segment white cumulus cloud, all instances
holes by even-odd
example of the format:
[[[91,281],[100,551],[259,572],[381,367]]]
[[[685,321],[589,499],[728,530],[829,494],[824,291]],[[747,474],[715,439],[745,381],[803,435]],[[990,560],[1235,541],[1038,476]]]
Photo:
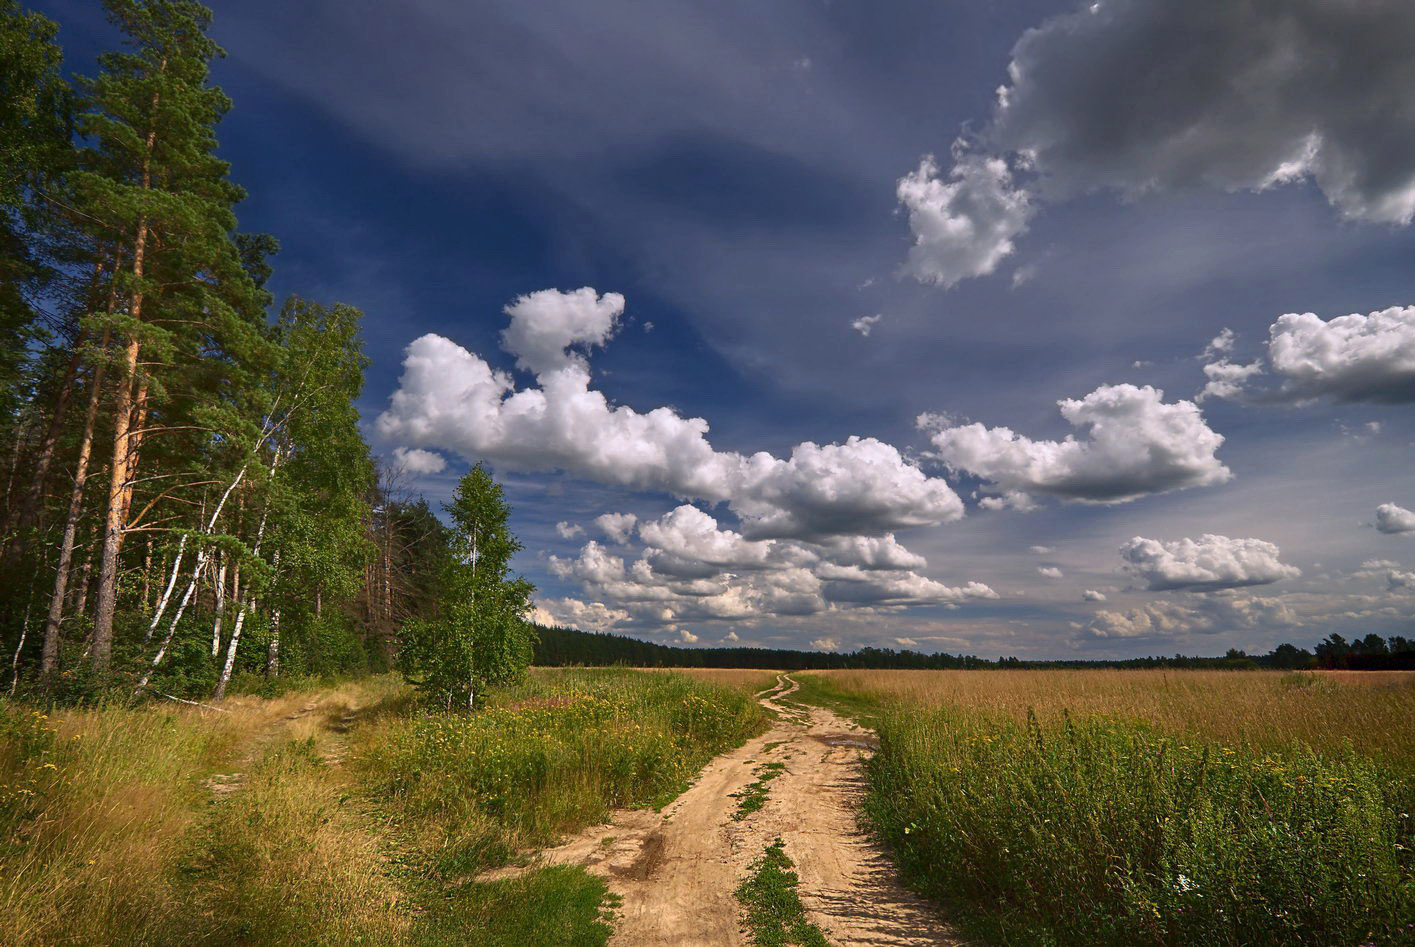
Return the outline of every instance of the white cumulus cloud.
[[[1325,398],[1336,402],[1415,403],[1415,306],[1393,307],[1364,314],[1356,313],[1324,320],[1312,312],[1282,314],[1270,327],[1264,357],[1244,365],[1210,346],[1205,357],[1219,356],[1202,367],[1208,380],[1198,398],[1217,397],[1261,403],[1301,403]],[[1277,384],[1255,389],[1254,381],[1271,378]]]
[[[839,645],[835,638],[823,637],[811,640],[811,646],[817,650],[826,651],[839,651]]]
[[[1205,533],[1197,540],[1187,538],[1171,542],[1135,537],[1119,548],[1126,571],[1146,583],[1146,588],[1154,591],[1177,590],[1205,592],[1271,583],[1301,575],[1300,570],[1279,561],[1279,548],[1274,544],[1254,538],[1233,538]]]
[[[1037,572],[1044,577],[1054,579],[1059,579],[1063,577],[1063,573],[1060,568],[1052,566],[1042,566],[1037,568]]]
[[[946,179],[939,176],[940,168],[932,156],[923,157],[918,168],[897,181],[897,199],[906,210],[914,240],[904,270],[920,282],[949,287],[966,278],[989,274],[1014,250],[1014,239],[1025,231],[1033,207],[1027,190],[1017,186],[1005,159],[978,154],[960,141],[953,150],[953,166]]]
[[[978,423],[938,428],[931,435],[935,456],[953,470],[966,472],[991,483],[1000,494],[1048,494],[1069,500],[1096,503],[1117,503],[1179,489],[1220,484],[1231,478],[1230,470],[1214,456],[1224,438],[1207,426],[1198,407],[1190,401],[1164,403],[1162,390],[1123,384],[1100,387],[1082,399],[1058,401],[1062,416],[1074,426],[1090,428],[1084,439],[1070,435],[1060,441],[1035,441],[1004,427],[990,428]]]
[[[442,472],[446,467],[446,458],[435,452],[421,449],[400,447],[393,450],[395,465],[408,473],[419,475],[433,474]]]
[[[1415,512],[1401,507],[1393,503],[1385,503],[1377,507],[1375,525],[1376,529],[1382,533],[1389,534],[1398,534],[1415,532]]]
[[[602,393],[591,388],[587,360],[556,345],[599,344],[608,337],[623,300],[583,289],[570,294],[546,291],[521,298],[507,308],[514,322],[502,339],[521,365],[535,371],[538,386],[518,389],[510,376],[450,340],[430,333],[408,345],[400,385],[374,426],[382,438],[408,448],[440,447],[518,471],[561,470],[616,486],[664,491],[681,497],[728,503],[741,520],[743,533],[755,538],[790,536],[815,540],[842,535],[878,535],[907,526],[934,525],[962,517],[963,503],[944,480],[927,476],[891,446],[872,438],[851,437],[839,444],[798,443],[786,459],[762,451],[751,455],[716,450],[707,439],[708,422],[661,407],[642,413],[628,406],[610,404]]]
[[[1093,602],[1102,602],[1107,600],[1107,596],[1100,591],[1087,589],[1083,591],[1081,596],[1082,601]]]
[[[604,536],[616,544],[624,544],[632,537],[639,518],[633,513],[606,513],[595,518],[594,523]]]
[[[556,523],[555,529],[557,533],[561,538],[568,539],[572,539],[583,534],[584,530],[580,525],[571,523],[564,521]]]

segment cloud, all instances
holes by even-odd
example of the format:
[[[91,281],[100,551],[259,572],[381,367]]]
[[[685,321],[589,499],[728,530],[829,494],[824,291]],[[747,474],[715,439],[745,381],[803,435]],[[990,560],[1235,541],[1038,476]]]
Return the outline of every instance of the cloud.
[[[393,450],[395,465],[408,473],[416,475],[428,475],[442,472],[447,466],[445,458],[434,452],[415,448],[411,449],[400,447]]]
[[[1040,545],[1033,545],[1029,547],[1029,551],[1038,555],[1048,555],[1055,552],[1055,547]]]
[[[1387,534],[1398,534],[1415,532],[1415,512],[1401,507],[1393,503],[1385,503],[1377,507],[1376,514],[1375,527],[1379,532]]]
[[[1253,538],[1237,539],[1207,533],[1196,540],[1186,538],[1168,543],[1136,536],[1119,549],[1126,571],[1146,583],[1146,588],[1152,591],[1182,590],[1196,592],[1206,592],[1271,583],[1301,575],[1300,569],[1279,562],[1279,548],[1274,544]]]
[[[839,645],[835,638],[823,637],[811,640],[811,646],[817,650],[826,651],[839,651]]]
[[[1354,313],[1325,321],[1312,312],[1282,314],[1270,327],[1264,357],[1247,364],[1237,363],[1211,344],[1203,356],[1218,358],[1202,367],[1209,380],[1198,399],[1212,396],[1258,403],[1302,403],[1324,398],[1340,403],[1367,402],[1394,404],[1415,402],[1415,306],[1389,308],[1367,314]],[[1251,381],[1270,375],[1279,384],[1266,388],[1253,388]]]
[[[1161,389],[1123,384],[1100,387],[1082,399],[1058,401],[1062,416],[1074,426],[1090,428],[1085,440],[1069,435],[1061,441],[1034,441],[1005,427],[989,428],[977,423],[936,429],[930,437],[936,457],[952,469],[979,477],[1003,494],[1048,494],[1072,501],[1108,504],[1124,502],[1159,493],[1226,482],[1232,474],[1214,455],[1224,438],[1206,426],[1198,406],[1185,400],[1166,405]],[[926,416],[919,420],[926,427],[931,420]]]
[[[1344,402],[1415,403],[1415,306],[1389,308],[1364,315],[1352,314],[1324,321],[1312,313],[1282,315],[1271,327],[1267,350],[1273,371],[1282,378],[1282,394],[1291,400],[1309,400],[1325,397]]]
[[[1014,249],[1013,239],[1025,232],[1033,209],[1029,193],[1015,184],[1006,160],[977,153],[960,141],[953,149],[953,166],[946,180],[939,177],[940,168],[932,156],[923,157],[917,169],[897,181],[896,198],[908,212],[909,226],[915,239],[903,271],[920,282],[947,288],[966,278],[990,274]]]
[[[1406,590],[1415,591],[1415,572],[1402,572],[1394,570],[1388,573],[1387,578],[1388,589],[1392,592]]]
[[[658,520],[644,523],[639,534],[656,559],[680,560],[733,570],[766,568],[775,544],[770,540],[758,541],[747,540],[735,531],[719,529],[717,522],[712,516],[690,505],[681,505]]]
[[[877,314],[859,317],[851,322],[851,328],[857,331],[863,336],[868,337],[875,325],[881,321],[883,315]]]
[[[1008,85],[999,90],[996,111],[984,136],[997,151],[1027,154],[1047,195],[1064,195],[1112,187],[1128,196],[1198,186],[1229,190],[1258,190],[1311,178],[1343,217],[1376,223],[1407,224],[1415,213],[1415,160],[1408,143],[1415,138],[1415,110],[1408,108],[1408,90],[1415,86],[1415,61],[1407,52],[1415,21],[1415,6],[1399,0],[1357,4],[1310,0],[1277,3],[1173,2],[1165,0],[1102,0],[1028,30],[1013,48]]]
[[[822,544],[786,539],[751,540],[734,530],[723,528],[712,515],[685,503],[656,520],[640,523],[638,534],[644,545],[636,562],[611,553],[596,541],[587,542],[576,558],[549,556],[549,569],[556,577],[580,582],[586,596],[624,610],[624,621],[647,628],[687,621],[732,621],[772,616],[806,616],[829,611],[935,605],[954,606],[963,601],[997,598],[997,593],[980,581],[951,586],[911,571],[926,561],[898,544],[894,537],[838,537]]]
[[[556,524],[555,529],[557,533],[561,538],[568,539],[572,539],[583,534],[583,528],[579,525],[561,521]]]
[[[1052,566],[1041,566],[1037,568],[1037,572],[1044,577],[1055,579],[1059,579],[1063,577],[1063,573],[1060,568]]]
[[[893,640],[902,647],[911,648],[915,647],[919,644],[915,639],[907,637],[896,637]]]
[[[1261,360],[1246,364],[1236,363],[1227,358],[1221,358],[1217,361],[1203,365],[1204,373],[1208,380],[1205,385],[1196,396],[1195,401],[1200,402],[1212,397],[1228,399],[1238,399],[1244,395],[1246,385],[1249,379],[1261,374],[1264,369]]]
[[[628,611],[610,607],[598,602],[586,602],[573,598],[568,597],[556,599],[542,599],[537,602],[537,611],[531,616],[535,620],[546,625],[567,627],[588,631],[605,631],[630,618]]]
[[[518,366],[538,376],[573,366],[587,369],[585,356],[571,350],[574,346],[595,347],[604,345],[612,335],[625,306],[624,297],[617,293],[606,293],[601,296],[588,287],[569,292],[547,289],[520,296],[503,309],[510,318],[510,324],[501,334],[503,349],[516,356]]]
[[[1081,597],[1082,601],[1091,602],[1102,602],[1107,600],[1107,596],[1100,591],[1087,589],[1083,591]]]
[[[1296,613],[1280,599],[1271,597],[1210,597],[1183,603],[1162,600],[1124,611],[1101,610],[1078,631],[1081,640],[1131,638],[1174,639],[1196,634],[1215,634],[1234,630],[1287,629],[1302,623]]]
[[[550,295],[548,291],[521,297],[507,309],[514,323],[502,339],[519,364],[535,369],[538,386],[518,389],[510,376],[445,337],[428,334],[408,345],[400,385],[374,426],[380,437],[407,447],[437,446],[518,471],[560,470],[616,486],[664,491],[680,497],[727,503],[741,520],[743,532],[753,538],[784,537],[819,539],[843,535],[878,535],[907,526],[935,525],[962,517],[963,503],[943,479],[926,476],[891,446],[873,438],[849,437],[842,444],[796,444],[789,457],[717,451],[707,439],[708,423],[701,418],[685,418],[665,406],[643,413],[624,405],[611,405],[602,393],[591,389],[588,365],[581,355],[552,346],[595,345],[607,338],[623,303],[612,294],[596,297],[591,289]]]
[[[638,521],[637,515],[630,513],[606,513],[595,518],[594,523],[599,530],[611,541],[617,544],[625,544],[632,535]]]
[[[679,632],[680,641],[685,644],[690,644],[695,643],[699,640],[699,636],[685,629],[680,629]]]
[[[914,240],[905,269],[921,281],[950,287],[961,279],[990,273],[1009,252],[1040,200],[1056,201],[1103,188],[1127,197],[1195,188],[1256,191],[1311,180],[1343,217],[1371,223],[1405,225],[1415,216],[1415,110],[1409,107],[1408,90],[1415,87],[1415,57],[1409,56],[1415,6],[1403,0],[1232,3],[1221,0],[1097,0],[1026,31],[1013,47],[1006,85],[999,88],[990,121],[966,147],[955,146],[954,168],[945,182],[931,158],[898,182],[898,198],[908,209]],[[1016,155],[1028,182],[1018,187],[1003,155]]]

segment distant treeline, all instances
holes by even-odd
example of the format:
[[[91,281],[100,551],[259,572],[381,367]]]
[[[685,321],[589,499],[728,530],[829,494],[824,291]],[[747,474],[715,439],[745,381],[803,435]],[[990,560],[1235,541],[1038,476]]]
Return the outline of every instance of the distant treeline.
[[[1266,655],[1251,655],[1233,648],[1222,657],[1158,656],[1118,660],[1071,660],[1025,661],[1012,656],[991,660],[975,656],[866,647],[847,653],[747,647],[713,648],[687,648],[668,646],[609,633],[588,633],[560,627],[538,627],[534,663],[541,666],[592,666],[621,665],[645,667],[769,668],[791,670],[863,668],[883,669],[1082,668],[1156,668],[1233,669],[1268,668],[1415,669],[1415,642],[1397,635],[1388,640],[1374,634],[1350,643],[1336,634],[1317,645],[1314,652],[1285,643]]]

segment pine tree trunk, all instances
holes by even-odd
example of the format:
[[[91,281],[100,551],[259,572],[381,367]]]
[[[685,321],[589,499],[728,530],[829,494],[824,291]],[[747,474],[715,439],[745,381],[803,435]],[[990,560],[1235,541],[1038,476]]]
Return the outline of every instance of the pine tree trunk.
[[[63,609],[72,562],[78,523],[82,512],[83,497],[91,454],[98,407],[101,396],[104,368],[101,362],[94,369],[89,398],[60,549],[60,554],[44,630],[41,665],[41,678],[48,681],[56,670],[60,644]],[[104,343],[105,349],[109,338],[105,332]]]
[[[129,486],[137,463],[129,433],[133,415],[133,387],[138,377],[138,358],[142,342],[135,333],[130,333],[124,346],[124,373],[118,384],[115,412],[113,448],[92,640],[92,666],[99,674],[106,672],[111,662],[113,631],[116,603],[119,555],[125,524]],[[136,284],[130,303],[129,316],[135,324],[140,322],[144,297],[141,284],[143,278],[149,221],[145,214],[139,216],[134,239],[133,274]],[[156,118],[161,94],[154,90],[149,111],[150,120],[142,171],[142,190],[151,188],[151,158],[156,140]],[[141,402],[145,405],[147,387],[144,382],[141,387]],[[166,62],[164,58],[159,69],[165,72]]]

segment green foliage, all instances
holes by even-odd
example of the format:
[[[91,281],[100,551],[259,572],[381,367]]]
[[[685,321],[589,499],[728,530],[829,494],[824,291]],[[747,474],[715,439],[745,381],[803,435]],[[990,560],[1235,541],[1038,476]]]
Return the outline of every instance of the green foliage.
[[[510,559],[522,547],[508,529],[509,510],[500,487],[480,462],[463,477],[446,509],[452,521],[450,546],[439,571],[439,610],[434,617],[410,622],[403,632],[401,657],[410,678],[432,702],[447,708],[473,705],[478,694],[488,685],[511,683],[521,678],[532,657],[531,637],[524,617],[530,610],[531,583],[510,576]]]
[[[1281,754],[1187,741],[1139,724],[1097,718],[1040,725],[1033,716],[1025,725],[997,715],[948,709],[924,713],[914,710],[887,714],[880,726],[881,748],[867,766],[871,782],[867,810],[909,878],[924,891],[955,907],[959,922],[977,924],[987,937],[1012,943],[1203,944],[1354,944],[1397,939],[1411,915],[1411,783],[1358,756],[1321,756],[1302,746]]]
[[[807,920],[804,907],[796,891],[799,881],[789,857],[785,854],[783,841],[779,837],[751,867],[749,876],[737,890],[737,896],[747,909],[747,923],[757,947],[786,947],[791,944],[800,947],[828,947],[828,943],[820,929]]]
[[[733,815],[733,820],[740,821],[763,807],[769,794],[769,783],[782,774],[786,765],[778,760],[760,765],[754,772],[756,780],[748,785],[740,792],[735,795],[738,800],[738,806]]]
[[[502,861],[521,848],[544,843],[603,817],[611,808],[649,802],[676,795],[707,761],[765,728],[762,709],[743,692],[674,675],[626,671],[571,671],[535,675],[522,685],[493,691],[488,708],[474,715],[447,714],[404,723],[366,754],[376,794],[394,800],[408,818],[433,826],[432,859],[443,872],[455,875]]]
[[[484,883],[470,882],[435,898],[418,918],[410,939],[413,944],[429,947],[528,947],[532,945],[554,945],[558,947],[603,947],[612,932],[603,906],[611,899],[604,881],[577,867],[553,866],[518,878]]]

